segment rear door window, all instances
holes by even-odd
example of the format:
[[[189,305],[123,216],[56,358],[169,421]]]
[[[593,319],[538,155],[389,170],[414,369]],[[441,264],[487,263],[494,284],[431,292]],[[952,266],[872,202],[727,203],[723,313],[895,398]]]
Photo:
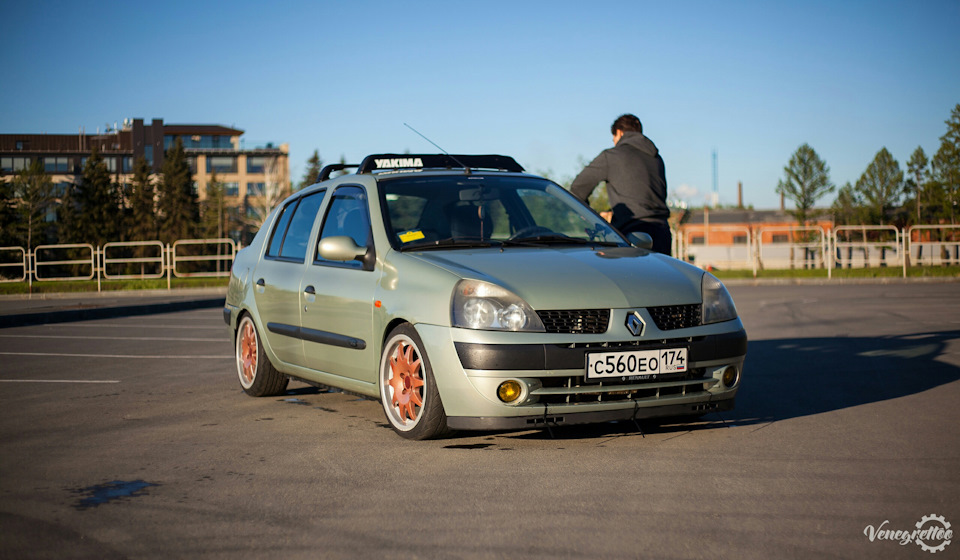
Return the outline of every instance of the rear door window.
[[[309,242],[309,236],[316,219],[325,191],[320,191],[301,198],[295,207],[290,203],[278,220],[278,225],[271,240],[268,256],[276,256],[283,260],[295,262],[304,262]],[[285,232],[278,246],[276,244],[284,222],[288,222]]]

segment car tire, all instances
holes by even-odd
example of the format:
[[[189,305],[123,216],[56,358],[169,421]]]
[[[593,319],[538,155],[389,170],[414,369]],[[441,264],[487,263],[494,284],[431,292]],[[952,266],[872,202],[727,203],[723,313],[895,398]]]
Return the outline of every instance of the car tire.
[[[257,328],[250,315],[244,314],[241,319],[237,330],[235,344],[237,368],[241,386],[248,395],[256,397],[272,396],[282,394],[286,389],[289,379],[278,371],[272,364],[266,354]]]
[[[429,360],[417,331],[411,324],[402,324],[391,331],[383,348],[380,365],[379,381],[381,402],[389,424],[394,431],[404,438],[419,440],[435,438],[449,433],[446,417]]]

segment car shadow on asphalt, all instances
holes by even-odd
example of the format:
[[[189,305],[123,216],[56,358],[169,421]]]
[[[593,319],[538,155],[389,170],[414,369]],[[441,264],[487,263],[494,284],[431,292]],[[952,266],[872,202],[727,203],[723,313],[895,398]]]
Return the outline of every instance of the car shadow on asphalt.
[[[946,361],[944,356],[948,343],[960,339],[960,330],[875,337],[845,337],[765,340],[750,341],[741,389],[738,393],[736,410],[726,413],[727,419],[738,424],[765,423],[818,414],[894,399],[923,392],[960,379],[960,365]]]

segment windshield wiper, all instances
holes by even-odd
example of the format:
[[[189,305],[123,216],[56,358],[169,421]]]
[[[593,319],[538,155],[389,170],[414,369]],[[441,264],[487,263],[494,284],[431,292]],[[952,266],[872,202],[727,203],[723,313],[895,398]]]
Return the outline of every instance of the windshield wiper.
[[[450,238],[433,241],[405,244],[400,249],[400,251],[417,250],[425,250],[455,248],[488,248],[502,245],[499,241],[495,241],[475,239]]]
[[[504,246],[539,246],[551,244],[566,244],[579,245],[602,246],[618,246],[618,243],[606,241],[596,241],[571,237],[561,234],[551,234],[547,235],[541,235],[505,240],[502,242]]]

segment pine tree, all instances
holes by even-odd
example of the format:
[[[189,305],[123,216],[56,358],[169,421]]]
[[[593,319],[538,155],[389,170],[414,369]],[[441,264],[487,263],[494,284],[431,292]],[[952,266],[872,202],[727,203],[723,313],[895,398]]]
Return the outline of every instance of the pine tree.
[[[904,192],[903,172],[889,151],[884,147],[876,155],[874,159],[857,182],[855,189],[862,199],[866,207],[869,223],[881,225],[889,221],[887,215],[888,211],[897,206]]]
[[[300,190],[315,183],[323,166],[323,162],[319,155],[318,150],[315,149],[311,157],[307,161],[307,168],[304,173],[303,177],[297,186],[297,190]]]
[[[779,181],[776,192],[792,200],[796,206],[796,210],[791,212],[801,225],[806,225],[807,221],[813,217],[812,209],[817,200],[835,189],[829,178],[829,167],[807,143],[800,146],[784,168],[785,180]]]
[[[158,239],[158,231],[156,207],[156,191],[151,174],[152,169],[146,159],[141,156],[134,163],[132,183],[130,189],[128,221],[125,229],[128,239],[136,241],[151,241]]]
[[[218,180],[215,171],[211,177],[207,185],[205,200],[201,204],[201,234],[204,238],[211,239],[222,238],[227,234],[225,207],[225,189],[223,183]]]
[[[166,151],[165,158],[161,170],[162,176],[159,195],[160,233],[160,240],[171,245],[176,240],[193,238],[199,222],[199,205],[193,185],[192,175],[186,158],[181,139],[178,137],[174,145]]]
[[[936,217],[955,225],[960,213],[960,153],[960,103],[951,112],[951,118],[946,121],[947,131],[941,138],[941,145],[931,161],[931,179],[932,201],[936,208],[934,213]]]
[[[79,224],[80,220],[78,204],[76,200],[79,192],[79,185],[75,183],[71,183],[67,187],[66,191],[60,196],[60,203],[57,209],[57,235],[58,243],[64,244],[69,243],[77,243],[81,242],[82,232],[79,231]]]
[[[100,153],[94,148],[83,169],[80,182],[70,197],[75,206],[76,218],[70,233],[71,241],[101,246],[108,242],[117,241],[121,219],[120,201],[109,171]]]

